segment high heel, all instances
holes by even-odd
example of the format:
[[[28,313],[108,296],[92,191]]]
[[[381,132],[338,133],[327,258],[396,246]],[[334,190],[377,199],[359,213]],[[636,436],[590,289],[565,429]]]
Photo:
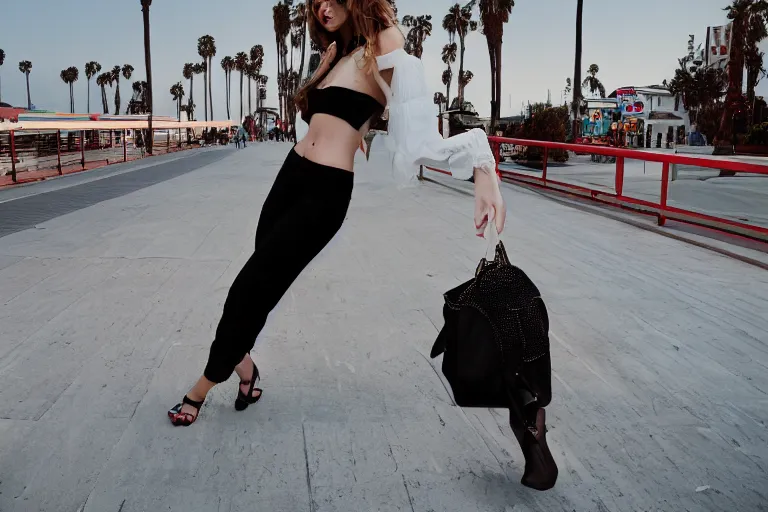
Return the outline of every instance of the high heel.
[[[238,411],[243,411],[251,404],[253,404],[259,401],[263,393],[263,389],[254,387],[256,381],[260,381],[260,377],[258,369],[255,363],[253,363],[253,373],[250,381],[240,381],[240,386],[246,384],[250,384],[248,393],[247,395],[243,393],[240,387],[238,387],[238,394],[235,403],[235,409]],[[253,396],[254,390],[259,392],[258,396]]]
[[[178,404],[168,411],[168,415],[171,421],[174,426],[189,426],[194,423],[199,415],[200,409],[204,403],[204,399],[200,401],[194,401],[185,395],[182,402]],[[182,408],[184,404],[190,405],[198,411],[194,415],[191,413],[181,412]]]
[[[526,463],[524,474],[521,480],[522,485],[541,491],[551,489],[555,485],[558,475],[558,468],[547,444],[546,437],[545,410],[540,407],[535,413],[534,417],[526,420],[523,428],[510,421],[511,426],[517,438],[523,452]]]

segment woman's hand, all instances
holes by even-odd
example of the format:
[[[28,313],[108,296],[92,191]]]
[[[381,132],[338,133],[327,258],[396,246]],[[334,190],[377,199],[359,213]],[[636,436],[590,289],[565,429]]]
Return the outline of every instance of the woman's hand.
[[[482,169],[475,169],[474,174],[475,196],[475,213],[474,218],[478,237],[483,237],[488,224],[492,220],[494,220],[498,233],[502,232],[504,228],[506,215],[506,207],[500,191],[497,175],[494,173],[490,174]]]

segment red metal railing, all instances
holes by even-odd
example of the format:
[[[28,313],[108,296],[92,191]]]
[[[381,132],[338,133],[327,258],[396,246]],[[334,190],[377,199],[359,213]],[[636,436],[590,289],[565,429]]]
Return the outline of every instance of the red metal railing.
[[[498,174],[506,180],[555,190],[592,199],[599,202],[655,215],[660,226],[664,226],[668,219],[707,227],[768,242],[768,228],[758,225],[669,205],[668,201],[671,166],[676,165],[692,166],[717,170],[768,176],[768,165],[733,160],[625,149],[598,146],[518,139],[490,136],[489,140],[496,156]],[[602,155],[615,158],[614,192],[588,186],[554,180],[548,174],[548,155],[551,150],[562,150],[582,154]],[[662,164],[658,202],[628,196],[624,192],[625,160],[629,159]],[[542,148],[541,175],[539,176],[498,168],[500,144]],[[431,170],[446,174],[450,174],[443,170],[427,167]]]

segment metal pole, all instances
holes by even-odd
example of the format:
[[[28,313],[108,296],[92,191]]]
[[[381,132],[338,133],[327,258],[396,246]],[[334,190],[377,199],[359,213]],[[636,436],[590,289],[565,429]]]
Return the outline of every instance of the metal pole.
[[[660,206],[658,214],[658,226],[665,226],[666,219],[664,215],[667,205],[668,188],[669,180],[669,163],[664,161],[662,169],[662,178],[661,189]]]
[[[57,157],[58,163],[57,162],[58,175],[62,175],[61,153],[61,134],[60,130],[57,130]]]
[[[423,180],[423,165],[420,165],[419,174],[418,178],[419,180]]]
[[[123,129],[123,144],[124,162],[127,162],[127,130]]]
[[[85,131],[81,130],[80,144],[81,152],[81,165],[84,170],[85,168]]]
[[[624,168],[624,157],[616,157],[616,166],[615,187],[616,195],[620,198],[623,194]]]
[[[12,129],[10,132],[10,139],[11,159],[11,163],[12,173],[11,171],[12,180],[15,184],[17,182],[16,169],[16,157],[15,138],[15,134]]]
[[[544,150],[543,157],[543,161],[542,178],[545,182],[547,179],[548,155],[548,147],[545,147]]]

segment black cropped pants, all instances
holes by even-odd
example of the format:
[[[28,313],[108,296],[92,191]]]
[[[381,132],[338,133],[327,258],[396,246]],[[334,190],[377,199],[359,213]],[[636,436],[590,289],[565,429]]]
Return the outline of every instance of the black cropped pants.
[[[346,216],[351,197],[354,176],[352,172],[311,162],[291,149],[262,208],[257,229],[254,252],[234,281],[229,291],[203,376],[215,383],[225,382],[231,375],[235,367],[252,348],[270,313],[303,269],[313,260],[338,232]]]

